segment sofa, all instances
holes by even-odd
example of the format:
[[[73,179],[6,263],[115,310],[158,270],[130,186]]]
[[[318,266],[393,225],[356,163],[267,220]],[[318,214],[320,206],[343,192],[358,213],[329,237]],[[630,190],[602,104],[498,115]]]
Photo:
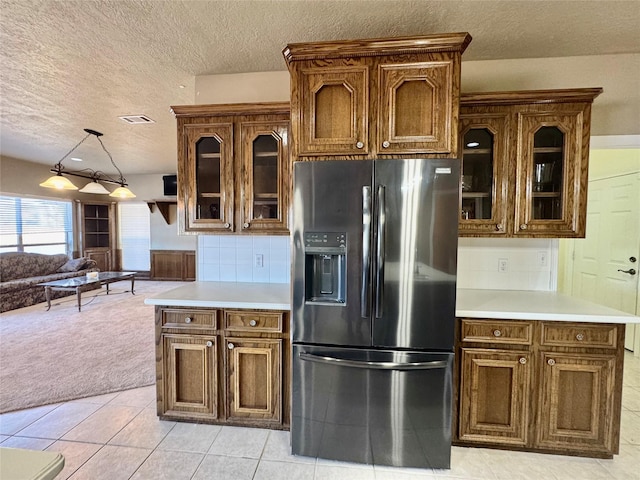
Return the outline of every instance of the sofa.
[[[41,283],[81,276],[91,271],[98,271],[95,261],[85,257],[71,259],[65,254],[56,254],[52,255],[21,252],[2,252],[0,256],[0,313],[46,301],[45,288],[37,285]],[[52,298],[58,298],[73,294],[73,292],[61,291],[52,292]]]

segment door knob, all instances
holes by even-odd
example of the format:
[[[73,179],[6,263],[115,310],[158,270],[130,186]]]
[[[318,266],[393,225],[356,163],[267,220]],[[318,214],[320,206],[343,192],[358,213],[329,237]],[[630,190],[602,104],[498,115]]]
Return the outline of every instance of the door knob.
[[[632,275],[634,275],[636,274],[636,270],[632,268],[628,270],[625,270],[619,269],[616,271]]]

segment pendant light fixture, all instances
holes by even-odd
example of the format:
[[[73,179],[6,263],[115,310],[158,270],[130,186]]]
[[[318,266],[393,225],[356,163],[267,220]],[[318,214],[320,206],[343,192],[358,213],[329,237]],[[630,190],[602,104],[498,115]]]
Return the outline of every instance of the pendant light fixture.
[[[119,198],[135,198],[135,195],[127,187],[126,180],[100,138],[103,134],[97,131],[89,129],[83,129],[88,134],[54,165],[50,172],[56,173],[45,181],[39,184],[41,187],[58,189],[63,190],[78,190],[78,187],[73,184],[65,175],[75,176],[92,180],[78,192],[97,194],[109,194],[109,196]],[[115,179],[107,175],[100,171],[95,171],[91,169],[85,169],[74,171],[64,169],[62,162],[86,140],[91,136],[95,136],[98,141],[110,160],[112,165],[119,172],[119,178]],[[100,182],[109,183],[120,185],[111,194]]]

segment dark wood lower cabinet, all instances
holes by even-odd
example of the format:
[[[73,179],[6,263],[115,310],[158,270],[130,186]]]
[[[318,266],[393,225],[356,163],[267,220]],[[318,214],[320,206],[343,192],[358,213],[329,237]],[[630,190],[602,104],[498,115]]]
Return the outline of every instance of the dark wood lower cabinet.
[[[580,449],[586,451],[613,451],[614,443],[614,419],[616,418],[614,406],[614,383],[616,359],[615,355],[583,355],[572,353],[541,352],[541,387],[537,421],[538,427],[536,444],[541,447],[553,448]]]
[[[624,326],[611,324],[501,320],[487,319],[487,328],[482,328],[478,319],[459,319],[456,356],[458,381],[456,406],[458,410],[454,444],[493,447],[604,458],[610,458],[618,452],[622,386],[622,370],[624,350]]]
[[[460,439],[471,441],[477,440],[490,443],[503,444],[526,445],[527,437],[529,390],[531,371],[530,352],[514,352],[485,349],[462,348],[461,364],[460,417],[459,421]]]
[[[188,418],[199,416],[217,418],[217,401],[216,346],[217,340],[215,336],[190,335],[163,335],[163,349],[165,358],[163,364],[164,392],[164,414]]]
[[[282,364],[281,355],[282,340],[278,339],[234,338],[226,338],[227,366],[226,386],[228,418],[250,422],[255,420],[280,422],[282,418],[282,409],[281,400],[282,382],[280,368]]]
[[[221,310],[210,308],[156,307],[156,354],[157,412],[162,419],[248,426],[288,430],[290,421],[289,408],[290,356],[285,353],[290,347],[288,335],[288,312],[257,310]]]

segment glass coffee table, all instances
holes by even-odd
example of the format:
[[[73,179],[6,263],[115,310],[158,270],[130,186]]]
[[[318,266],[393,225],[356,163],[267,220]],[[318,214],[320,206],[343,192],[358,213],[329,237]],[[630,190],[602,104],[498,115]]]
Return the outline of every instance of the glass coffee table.
[[[95,289],[97,285],[106,285],[106,293],[109,294],[109,284],[120,281],[127,280],[131,280],[131,294],[135,295],[134,290],[135,272],[105,272],[98,272],[97,278],[89,278],[86,276],[76,277],[37,284],[40,286],[44,286],[47,304],[47,312],[51,307],[51,291],[75,291],[77,298],[78,311],[81,312],[81,296],[82,292]]]

